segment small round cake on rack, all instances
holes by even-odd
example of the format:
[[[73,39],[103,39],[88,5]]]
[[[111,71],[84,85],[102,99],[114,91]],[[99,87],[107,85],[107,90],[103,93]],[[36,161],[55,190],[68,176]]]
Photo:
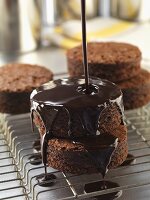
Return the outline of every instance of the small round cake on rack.
[[[121,89],[123,93],[123,98],[124,106],[126,110],[133,109],[135,109],[143,106],[149,103],[150,101],[150,72],[144,69],[141,69],[139,74],[135,77],[131,79],[125,80],[117,84]]]
[[[8,64],[1,67],[0,68],[0,112],[3,113],[18,114],[30,112],[30,95],[32,91],[32,90],[49,81],[53,79],[53,73],[49,70],[44,67],[39,66],[37,65],[25,64],[15,63],[11,63],[13,64]]]
[[[104,79],[117,83],[124,80],[134,77],[139,74],[140,70],[140,63],[142,58],[140,49],[139,48],[131,44],[118,42],[92,42],[88,43],[88,60],[89,72],[90,76],[98,77]],[[68,68],[69,73],[71,77],[79,76],[84,74],[84,71],[82,59],[82,46],[80,45],[78,46],[68,50],[67,54]]]
[[[119,88],[114,84],[108,81],[97,78],[90,78],[89,93],[86,93],[85,86],[85,79],[81,77],[82,78],[67,78],[51,81],[34,90],[31,95],[31,114],[33,123],[38,127],[41,137],[42,156],[44,164],[48,163],[49,166],[62,171],[67,172],[80,174],[85,173],[93,173],[99,171],[104,175],[108,168],[113,168],[121,165],[126,158],[128,153],[127,140],[127,130],[124,121],[124,113],[122,101],[122,94]]]

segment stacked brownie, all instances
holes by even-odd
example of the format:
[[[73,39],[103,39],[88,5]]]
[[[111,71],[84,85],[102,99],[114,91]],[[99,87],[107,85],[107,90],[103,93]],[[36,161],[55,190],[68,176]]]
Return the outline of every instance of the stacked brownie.
[[[88,44],[88,60],[89,70],[90,76],[98,77],[100,78],[107,79],[117,84],[122,90],[125,109],[132,109],[140,107],[146,104],[150,101],[150,74],[148,71],[141,69],[141,53],[139,49],[135,46],[130,44],[125,43],[109,42],[104,42],[98,43],[94,42]],[[78,76],[84,74],[84,70],[82,62],[82,46],[78,46],[69,50],[67,54],[68,64],[68,68],[70,76]]]
[[[123,113],[122,94],[119,88],[113,83],[96,78],[90,79],[90,89],[93,91],[89,94],[85,94],[83,89],[85,81],[84,78],[66,78],[48,82],[50,83],[45,84],[32,92],[31,97],[31,101],[32,119],[34,123],[38,128],[41,136],[42,148],[42,157],[46,157],[47,162],[49,166],[62,171],[65,172],[81,174],[86,173],[93,173],[99,171],[99,166],[96,167],[95,162],[100,164],[101,166],[105,166],[107,161],[108,166],[105,167],[114,168],[123,163],[127,156],[128,151],[127,142],[127,131],[126,126],[124,123]],[[110,155],[110,149],[114,149],[111,156]],[[111,141],[116,141],[117,138],[117,145]],[[46,149],[45,146],[44,140],[46,143]]]
[[[49,81],[53,79],[53,73],[49,70],[43,67],[35,65],[25,64],[20,64],[14,63],[12,64],[8,64],[4,66],[0,67],[0,112],[3,113],[18,114],[30,112],[30,95],[33,89],[37,88],[38,87],[42,84]]]
[[[122,89],[123,93],[124,104],[126,109],[133,109],[141,107],[149,103],[150,101],[150,73],[147,71],[143,69],[141,69],[139,74],[137,76],[125,81],[118,83],[118,86]]]

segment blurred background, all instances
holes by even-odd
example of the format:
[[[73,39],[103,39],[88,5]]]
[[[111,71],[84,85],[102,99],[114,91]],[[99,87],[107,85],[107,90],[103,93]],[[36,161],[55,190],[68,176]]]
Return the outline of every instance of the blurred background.
[[[73,47],[81,43],[80,0],[28,0],[24,1],[20,0],[0,0],[0,65],[10,62],[17,62],[38,63],[49,67],[56,73],[63,73],[67,71],[66,67],[65,50]],[[146,0],[87,0],[87,35],[88,41],[117,41],[128,42],[137,45],[142,50],[143,56],[143,64],[148,67],[150,63],[150,11],[150,1]]]

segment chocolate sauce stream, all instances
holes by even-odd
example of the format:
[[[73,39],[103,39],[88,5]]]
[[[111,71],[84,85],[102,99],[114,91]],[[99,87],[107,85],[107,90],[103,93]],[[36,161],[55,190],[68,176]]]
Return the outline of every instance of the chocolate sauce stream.
[[[86,31],[86,0],[81,0],[81,13],[82,29],[82,44],[83,58],[84,72],[85,78],[85,82],[86,92],[87,94],[91,93],[89,91],[89,78],[88,65],[87,50],[87,46]]]

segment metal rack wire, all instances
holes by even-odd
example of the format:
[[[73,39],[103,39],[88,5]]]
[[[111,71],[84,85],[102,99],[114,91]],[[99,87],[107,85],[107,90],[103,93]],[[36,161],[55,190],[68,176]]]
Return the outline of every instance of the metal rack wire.
[[[18,115],[14,116],[1,114],[0,117],[0,200],[11,199],[19,200],[26,199],[31,199],[35,200],[44,199],[58,200],[83,199],[88,199],[92,200],[96,199],[96,196],[120,190],[124,191],[123,192],[120,200],[150,200],[150,189],[149,191],[150,183],[150,104],[140,109],[126,112],[128,131],[129,152],[136,158],[136,162],[134,162],[128,166],[121,166],[108,172],[106,179],[118,183],[121,187],[87,193],[84,192],[84,184],[95,182],[101,179],[101,174],[83,175],[77,176],[79,175],[66,174],[48,167],[49,172],[55,175],[57,179],[51,180],[51,187],[41,187],[38,183],[38,176],[45,172],[39,155],[37,160],[32,160],[28,158],[33,155],[38,155],[40,154],[33,149],[33,143],[35,139],[38,139],[39,135],[38,133],[32,133],[30,125],[30,119],[29,114]]]

